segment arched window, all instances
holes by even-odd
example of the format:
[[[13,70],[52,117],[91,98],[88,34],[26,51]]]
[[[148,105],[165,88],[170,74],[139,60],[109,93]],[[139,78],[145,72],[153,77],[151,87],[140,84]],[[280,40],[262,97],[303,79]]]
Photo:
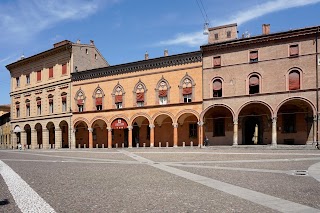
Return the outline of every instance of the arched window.
[[[158,82],[156,90],[156,95],[158,99],[156,104],[164,105],[168,103],[169,103],[169,97],[170,91],[169,93],[170,87],[168,81],[166,80],[162,77],[162,79]]]
[[[119,83],[118,81],[118,83],[115,87],[112,94],[113,98],[114,106],[114,108],[119,109],[124,107],[124,97],[125,93],[123,88]]]
[[[290,70],[289,77],[289,90],[299,90],[300,88],[300,72],[297,70],[292,70],[291,72]]]
[[[49,105],[49,113],[53,113],[54,112],[53,105],[53,96],[51,93],[48,97]]]
[[[41,98],[39,97],[36,98],[37,106],[37,115],[41,115]]]
[[[255,94],[260,93],[260,80],[258,75],[254,74],[255,75],[251,75],[249,78],[249,94]]]
[[[30,116],[30,101],[28,98],[26,101],[26,116]]]
[[[63,92],[61,95],[62,107],[62,112],[66,112],[67,110],[67,93]]]
[[[222,97],[222,81],[220,79],[217,79],[213,80],[213,97]]]
[[[16,117],[19,118],[20,116],[20,102],[17,102],[15,103],[16,107]]]
[[[145,84],[139,80],[139,81],[136,85],[133,92],[135,97],[135,101],[134,105],[138,106],[139,107],[145,106],[146,104],[146,94],[147,90]]]
[[[78,112],[83,112],[84,110],[85,96],[82,90],[81,89],[77,92],[76,99],[75,97],[78,109]]]
[[[194,92],[195,84],[195,83],[191,76],[187,75],[189,74],[187,72],[184,77],[181,80],[179,85],[180,101],[186,103],[191,102],[194,100],[195,96]]]
[[[103,100],[104,94],[101,88],[98,86],[94,92],[93,97],[93,98],[95,102],[95,104],[94,104],[96,108],[96,110],[102,110],[103,108]]]

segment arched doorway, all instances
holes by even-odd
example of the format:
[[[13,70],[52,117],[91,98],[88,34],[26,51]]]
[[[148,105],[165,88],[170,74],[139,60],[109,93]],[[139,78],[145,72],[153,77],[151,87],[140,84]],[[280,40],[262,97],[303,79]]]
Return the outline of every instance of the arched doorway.
[[[24,128],[26,135],[26,148],[29,149],[31,148],[31,128],[29,124],[27,124],[27,126],[26,124]]]
[[[93,137],[93,148],[106,148],[108,143],[108,136],[107,125],[105,121],[100,119],[99,119],[95,121],[94,122],[92,125],[93,133],[92,131]]]
[[[146,147],[150,147],[150,132],[149,121],[146,117],[142,116],[138,116],[140,117],[136,117],[132,122],[133,129],[132,132],[132,146],[136,148],[138,143],[139,147],[143,147],[145,145]]]
[[[240,144],[244,145],[265,144],[271,144],[272,138],[272,113],[271,109],[267,104],[260,102],[253,102],[247,104],[242,107],[238,117],[239,121],[239,128],[241,128],[241,131],[239,131],[242,135],[238,138],[243,138]]]
[[[159,147],[160,145],[159,143],[161,142],[161,147],[166,147],[167,141],[169,147],[173,147],[173,133],[174,135],[173,128],[173,121],[171,117],[166,114],[162,114],[158,116],[157,116],[154,121],[155,129],[155,136],[154,145],[155,147]]]
[[[112,121],[114,122],[111,123],[112,133],[112,147],[116,148],[117,147],[128,147],[128,125],[127,121],[122,118],[118,118]]]
[[[204,128],[204,140],[207,136],[208,140],[208,145],[232,145],[233,143],[233,113],[230,109],[223,105],[216,105],[212,106],[207,110],[203,116]]]
[[[190,146],[192,141],[192,145],[194,146],[198,146],[198,119],[194,114],[190,113],[184,113],[179,117],[177,121],[179,125],[178,126],[178,146],[183,146],[183,141],[185,145],[186,146]]]
[[[86,123],[82,121],[78,121],[75,125],[75,130],[76,144],[76,148],[89,148],[89,134],[88,127]]]
[[[15,127],[13,131],[14,132],[16,136],[16,140],[13,145],[13,148],[17,149],[18,148],[18,144],[22,143],[21,142],[21,129],[18,125],[16,126]]]
[[[42,133],[42,125],[39,123],[38,122],[35,126],[37,137],[37,145],[39,149],[43,148]]]
[[[61,146],[63,148],[69,148],[69,138],[68,127],[68,123],[65,121],[61,121],[59,125],[59,126],[61,130],[61,138],[62,136],[61,143],[62,143]]]
[[[308,141],[311,143],[316,140],[316,120],[314,120],[313,106],[305,100],[297,98],[293,98],[285,101],[279,105],[279,108],[277,112],[277,144],[300,145],[305,145]]]
[[[55,147],[55,127],[53,123],[54,122],[49,122],[46,127],[47,127],[47,128],[49,132],[49,149],[54,149]]]

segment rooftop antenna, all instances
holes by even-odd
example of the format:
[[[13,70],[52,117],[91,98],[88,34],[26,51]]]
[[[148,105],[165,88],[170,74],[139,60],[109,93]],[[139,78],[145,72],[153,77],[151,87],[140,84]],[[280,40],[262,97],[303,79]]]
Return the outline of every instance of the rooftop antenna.
[[[204,23],[203,32],[204,35],[208,35],[209,33],[209,20],[204,6],[202,2],[202,0],[201,0],[196,0],[198,6],[204,19]],[[200,3],[198,2],[200,1]]]

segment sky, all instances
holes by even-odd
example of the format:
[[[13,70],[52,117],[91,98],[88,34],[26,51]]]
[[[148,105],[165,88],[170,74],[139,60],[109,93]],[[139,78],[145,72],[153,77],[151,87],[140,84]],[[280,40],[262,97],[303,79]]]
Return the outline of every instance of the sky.
[[[170,55],[199,50],[201,45],[207,44],[207,36],[203,35],[203,24],[207,19],[210,27],[233,23],[238,23],[239,38],[246,30],[253,36],[261,34],[262,30],[262,24],[271,24],[271,33],[294,29],[320,25],[320,0],[188,0],[27,0],[0,0],[0,104],[10,104],[10,74],[5,66],[16,61],[23,55],[28,57],[52,48],[54,43],[64,40],[75,42],[80,39],[82,43],[88,44],[93,39],[96,46],[110,65],[121,64],[144,59],[144,55],[147,51],[150,58],[161,57],[166,48]]]

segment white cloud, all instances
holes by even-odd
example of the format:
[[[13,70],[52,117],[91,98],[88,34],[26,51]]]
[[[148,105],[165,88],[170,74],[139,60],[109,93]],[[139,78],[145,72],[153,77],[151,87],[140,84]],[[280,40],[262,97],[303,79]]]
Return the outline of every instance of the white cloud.
[[[320,2],[320,0],[273,0],[253,6],[246,10],[237,12],[236,14],[229,19],[219,20],[221,21],[212,21],[214,27],[216,26],[233,23],[237,23],[240,25],[247,22],[262,16],[275,12],[292,8],[305,6],[308,5],[315,4]],[[207,37],[202,35],[202,32],[194,32],[190,33],[181,33],[175,36],[175,38],[159,42],[158,45],[183,45],[194,46],[192,47],[203,45],[206,41]]]
[[[0,29],[2,29],[2,41],[17,39],[25,40],[44,30],[53,26],[63,21],[70,20],[77,20],[85,18],[93,14],[107,1],[97,0],[27,0],[29,1],[22,0],[18,0],[7,3],[0,3]],[[116,0],[111,0],[107,2],[112,4]]]

